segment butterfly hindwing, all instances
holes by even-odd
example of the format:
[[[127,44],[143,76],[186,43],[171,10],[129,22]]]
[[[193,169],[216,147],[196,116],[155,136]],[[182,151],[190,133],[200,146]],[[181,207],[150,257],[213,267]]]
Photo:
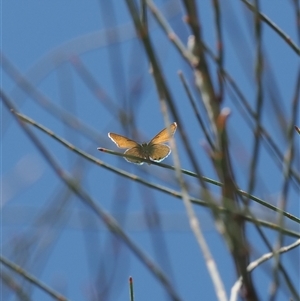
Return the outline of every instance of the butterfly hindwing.
[[[164,144],[153,144],[151,148],[151,152],[149,156],[151,160],[156,162],[160,162],[166,158],[171,152],[171,151],[170,147]]]
[[[143,150],[141,146],[139,144],[138,146],[131,148],[125,151],[124,154],[137,157],[144,158]],[[142,165],[144,162],[137,159],[132,158],[124,157],[126,161],[137,164]]]

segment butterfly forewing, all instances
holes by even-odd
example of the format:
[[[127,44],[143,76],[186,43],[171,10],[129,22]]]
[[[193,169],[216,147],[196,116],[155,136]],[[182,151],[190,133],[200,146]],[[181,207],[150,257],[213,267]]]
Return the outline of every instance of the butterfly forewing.
[[[167,128],[164,129],[155,136],[149,143],[154,144],[158,144],[166,142],[173,136],[177,128],[177,126],[176,122],[174,122],[170,125],[169,129]]]
[[[164,144],[154,144],[153,146],[152,144],[151,152],[149,156],[151,160],[156,162],[160,162],[166,158],[171,152],[171,151],[170,147]]]
[[[118,134],[112,133],[108,133],[108,137],[120,148],[130,148],[139,146],[139,144],[133,140],[130,139],[124,136]]]

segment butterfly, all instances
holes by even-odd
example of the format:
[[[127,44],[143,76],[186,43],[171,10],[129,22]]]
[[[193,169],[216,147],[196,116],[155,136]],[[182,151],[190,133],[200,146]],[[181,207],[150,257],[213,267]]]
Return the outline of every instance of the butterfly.
[[[157,162],[160,162],[166,158],[171,152],[170,146],[162,143],[169,141],[174,134],[177,128],[176,122],[173,122],[168,129],[167,127],[161,131],[153,138],[147,143],[140,144],[133,140],[121,135],[113,133],[108,133],[108,137],[120,148],[127,149],[124,154],[141,158],[146,159]],[[141,165],[144,163],[143,161],[138,159],[124,157],[129,162]]]

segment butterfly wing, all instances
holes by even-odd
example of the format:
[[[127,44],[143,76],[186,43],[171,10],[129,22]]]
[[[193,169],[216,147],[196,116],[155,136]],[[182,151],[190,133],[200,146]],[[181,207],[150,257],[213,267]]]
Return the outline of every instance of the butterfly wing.
[[[156,162],[160,162],[166,158],[171,152],[171,151],[170,147],[164,144],[155,144],[151,146],[151,152],[149,156],[151,160]]]
[[[176,122],[173,122],[170,126],[169,130],[168,128],[166,128],[164,129],[155,136],[149,143],[150,144],[158,144],[166,142],[173,136],[177,128],[177,126]]]
[[[141,145],[137,145],[139,146],[136,146],[127,150],[126,150],[124,154],[137,157],[144,158],[144,153]],[[137,159],[130,158],[124,157],[126,161],[137,164],[142,165],[144,162]]]
[[[139,146],[139,144],[133,140],[130,139],[124,136],[118,134],[112,133],[108,133],[108,137],[120,148],[131,148]]]

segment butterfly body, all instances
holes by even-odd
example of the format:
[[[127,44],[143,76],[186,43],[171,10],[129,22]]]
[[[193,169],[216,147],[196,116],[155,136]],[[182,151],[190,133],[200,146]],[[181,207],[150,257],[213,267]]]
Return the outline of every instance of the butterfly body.
[[[146,159],[152,161],[159,162],[166,158],[170,154],[171,150],[169,146],[162,143],[169,141],[174,134],[176,130],[177,126],[176,122],[173,122],[170,127],[164,129],[160,132],[152,139],[148,143],[144,143],[140,144],[133,140],[121,135],[113,133],[108,133],[109,138],[120,148],[125,148],[127,149],[124,154],[135,157],[137,158],[133,158],[125,157],[125,159],[129,162],[137,164],[144,164],[143,160],[139,160],[138,158]]]

